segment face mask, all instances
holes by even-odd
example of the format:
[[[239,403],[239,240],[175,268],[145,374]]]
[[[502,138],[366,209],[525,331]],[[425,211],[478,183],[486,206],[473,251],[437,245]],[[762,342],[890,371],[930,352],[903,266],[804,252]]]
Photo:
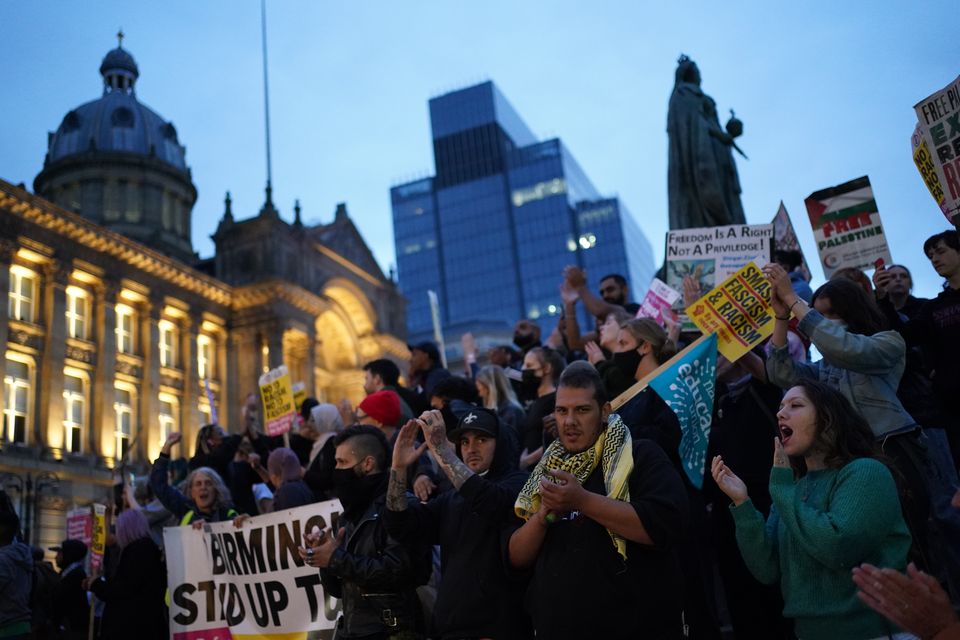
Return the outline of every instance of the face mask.
[[[642,357],[637,349],[632,349],[628,351],[613,354],[613,361],[615,365],[622,373],[626,377],[630,379],[634,379]]]
[[[372,474],[364,476],[358,475],[358,465],[347,469],[333,469],[333,481],[335,493],[340,500],[346,515],[364,511],[374,497],[374,493],[379,485],[382,474]]]
[[[526,369],[521,371],[521,388],[525,396],[535,398],[539,387],[542,382],[542,376],[538,376],[533,369]]]
[[[516,346],[523,350],[535,345],[536,340],[533,334],[524,334],[519,332],[514,334],[513,341]]]

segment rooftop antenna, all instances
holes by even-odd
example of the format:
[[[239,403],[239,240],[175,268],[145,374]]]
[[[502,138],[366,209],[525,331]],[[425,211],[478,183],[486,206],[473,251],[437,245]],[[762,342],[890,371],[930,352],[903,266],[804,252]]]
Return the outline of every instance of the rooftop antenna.
[[[272,198],[272,175],[271,152],[270,129],[269,102],[268,75],[267,42],[266,17],[265,0],[261,0],[262,53],[263,64],[265,118],[266,155],[267,169],[266,202],[264,208],[268,208],[273,209]]]

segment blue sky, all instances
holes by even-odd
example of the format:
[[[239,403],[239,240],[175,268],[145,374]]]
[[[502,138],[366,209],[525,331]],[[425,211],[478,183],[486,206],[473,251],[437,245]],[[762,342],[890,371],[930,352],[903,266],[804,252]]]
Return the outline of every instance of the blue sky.
[[[602,193],[619,195],[647,234],[661,262],[667,221],[667,107],[677,56],[685,52],[700,64],[704,90],[715,98],[722,117],[733,107],[746,126],[739,143],[751,160],[738,160],[748,222],[768,223],[783,199],[814,269],[814,284],[823,281],[802,199],[811,192],[867,174],[871,178],[894,260],[913,268],[917,295],[935,296],[940,283],[920,250],[924,238],[948,227],[915,171],[909,152],[914,104],[958,76],[960,52],[952,26],[956,2],[928,2],[682,3],[536,1],[432,2],[267,2],[275,204],[290,221],[295,197],[300,199],[306,222],[329,222],[338,203],[343,201],[385,271],[394,262],[389,187],[433,172],[427,103],[431,96],[491,78],[539,137],[561,137]],[[103,86],[97,70],[119,27],[140,68],[138,98],[177,126],[199,193],[193,216],[193,246],[204,257],[213,253],[209,237],[222,213],[224,192],[231,190],[236,217],[254,216],[262,203],[265,174],[259,1],[253,0],[127,2],[0,2],[0,54],[7,78],[0,99],[0,178],[29,185],[42,166],[47,131],[55,130],[67,111],[100,95]]]

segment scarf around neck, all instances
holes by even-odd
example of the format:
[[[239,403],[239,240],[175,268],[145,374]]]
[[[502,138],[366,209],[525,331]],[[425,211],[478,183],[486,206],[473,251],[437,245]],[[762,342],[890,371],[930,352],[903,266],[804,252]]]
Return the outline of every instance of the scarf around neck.
[[[541,459],[531,473],[516,500],[515,509],[516,515],[526,521],[538,511],[541,503],[540,480],[547,476],[545,471],[559,469],[571,473],[583,485],[599,464],[602,470],[606,496],[612,499],[626,502],[630,499],[628,481],[634,466],[631,434],[617,414],[610,414],[608,424],[591,447],[579,453],[570,453],[562,445],[559,439],[555,440],[548,446]],[[626,539],[607,529],[613,543],[619,554],[626,560]]]

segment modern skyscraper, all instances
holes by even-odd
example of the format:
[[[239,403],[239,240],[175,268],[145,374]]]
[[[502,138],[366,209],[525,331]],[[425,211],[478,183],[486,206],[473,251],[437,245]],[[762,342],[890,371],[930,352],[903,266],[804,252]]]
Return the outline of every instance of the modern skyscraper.
[[[562,308],[558,291],[563,267],[573,263],[587,269],[593,286],[601,276],[616,272],[626,276],[635,297],[643,294],[655,272],[650,243],[618,199],[602,197],[559,138],[539,141],[491,81],[432,98],[429,102],[435,161],[435,176],[392,187],[391,193],[400,288],[409,301],[406,318],[411,339],[428,338],[432,328],[427,290],[438,292],[444,330],[452,339],[465,331],[503,334],[518,318],[545,319],[544,332],[549,331]]]

